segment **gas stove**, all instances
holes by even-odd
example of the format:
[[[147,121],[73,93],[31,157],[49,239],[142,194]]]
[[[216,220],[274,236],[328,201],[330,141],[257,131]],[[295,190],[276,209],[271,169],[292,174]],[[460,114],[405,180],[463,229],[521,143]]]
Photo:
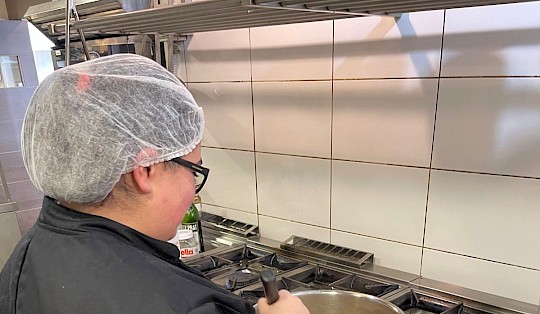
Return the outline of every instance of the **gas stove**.
[[[284,242],[273,241],[259,236],[257,226],[237,222],[212,214],[202,213],[205,248],[210,249],[185,261],[187,265],[200,271],[214,283],[254,304],[265,294],[259,276],[262,271],[269,268],[275,272],[278,288],[293,292],[304,290],[338,290],[358,292],[379,297],[400,307],[405,313],[426,314],[434,313],[438,314],[537,313],[537,308],[528,304],[423,278],[416,275],[374,265],[373,254],[296,236],[292,236]]]

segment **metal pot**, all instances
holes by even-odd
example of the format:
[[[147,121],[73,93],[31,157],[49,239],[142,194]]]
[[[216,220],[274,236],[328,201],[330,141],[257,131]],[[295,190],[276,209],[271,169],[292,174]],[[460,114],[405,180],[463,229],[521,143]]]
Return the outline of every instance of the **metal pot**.
[[[299,297],[309,310],[311,314],[346,314],[358,313],[365,314],[403,314],[402,310],[392,303],[370,295],[355,292],[328,290],[308,290],[292,292],[291,294]],[[257,311],[257,304],[255,308]]]
[[[309,310],[311,314],[328,313],[340,314],[342,313],[383,314],[403,314],[402,310],[392,303],[370,295],[355,292],[326,290],[310,290],[306,291],[293,292],[292,294],[300,298]]]

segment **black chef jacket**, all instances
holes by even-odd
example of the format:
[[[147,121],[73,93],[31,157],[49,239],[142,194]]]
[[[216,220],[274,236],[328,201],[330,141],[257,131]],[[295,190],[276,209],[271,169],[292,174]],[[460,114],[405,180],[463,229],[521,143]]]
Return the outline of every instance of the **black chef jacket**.
[[[38,221],[20,241],[0,274],[0,314],[24,313],[177,313],[254,313],[253,307],[242,299],[215,285],[198,272],[189,268],[179,260],[179,251],[174,245],[154,239],[132,229],[108,219],[75,211],[59,205],[52,199],[45,197]]]

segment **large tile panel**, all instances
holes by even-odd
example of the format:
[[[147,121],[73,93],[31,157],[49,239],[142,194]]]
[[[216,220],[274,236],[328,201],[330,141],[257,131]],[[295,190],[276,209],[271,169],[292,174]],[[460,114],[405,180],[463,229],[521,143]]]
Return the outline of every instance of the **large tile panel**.
[[[186,42],[187,76],[189,82],[235,81],[248,81],[251,79],[250,56],[249,29],[239,29],[221,31],[196,33],[190,40]]]
[[[441,80],[434,145],[433,167],[439,168],[533,177],[540,177],[540,92],[540,78],[453,78]]]
[[[332,95],[332,83],[328,81],[318,81],[316,82],[269,82],[253,83],[253,94],[255,129],[255,143],[257,151],[269,152],[329,158],[331,145]]]
[[[492,262],[474,258],[427,249],[423,253],[422,276],[428,278],[437,280],[501,296],[533,304],[537,304],[540,293],[540,271],[533,270]]]
[[[540,2],[534,1],[527,3],[513,4],[467,8],[447,10],[446,16],[442,71],[442,76],[504,76],[527,75],[537,76],[540,71],[540,64],[536,58],[540,53],[540,42],[536,39],[540,38],[540,21],[537,16],[540,9]]]
[[[414,274],[420,274],[420,269],[422,252],[421,247],[403,244],[354,234],[332,230],[331,234],[332,238],[332,244],[347,247],[366,252],[373,253],[375,264],[380,266],[392,268]]]
[[[256,157],[257,167],[257,179],[259,214],[327,228],[330,226],[330,160],[325,160],[309,158],[258,153]]]
[[[202,148],[202,155],[204,166],[210,168],[210,173],[205,186],[200,193],[203,203],[255,213],[257,208],[256,199],[255,168],[254,153],[250,152],[238,151],[210,148]]]
[[[224,83],[190,83],[189,88],[197,102],[204,109],[205,121],[205,132],[202,144],[204,146],[227,148],[250,150],[254,150],[253,131],[253,112],[252,107],[251,84],[248,82],[238,82],[234,83],[226,82]]]
[[[332,79],[332,51],[333,29],[332,21],[323,21],[308,23],[252,28],[251,33],[253,81],[279,80]]]
[[[18,241],[20,240],[21,236],[15,212],[11,212],[9,213],[4,213],[0,214],[0,269],[2,268],[9,257]]]
[[[330,243],[330,231],[329,229],[313,226],[286,220],[269,217],[263,215],[259,215],[260,224],[259,225],[260,233],[262,237],[269,238],[281,242],[287,240],[290,236],[294,235],[323,242]]]
[[[540,200],[540,180],[442,171],[433,170],[431,176],[425,242],[425,247],[526,267],[540,270],[540,212],[539,208]]]
[[[437,79],[412,79],[410,80],[380,80],[338,81],[334,83],[334,114],[332,142],[333,148],[333,158],[374,162],[428,167],[430,163],[433,130],[437,89]]]
[[[346,78],[386,78],[433,77],[438,76],[442,41],[443,10],[417,13],[404,14],[397,20],[391,17],[367,17],[339,20],[335,21],[334,77],[339,79]]]
[[[428,178],[428,170],[415,168],[347,162],[333,161],[332,176],[332,229],[344,231],[421,246],[423,239]]]

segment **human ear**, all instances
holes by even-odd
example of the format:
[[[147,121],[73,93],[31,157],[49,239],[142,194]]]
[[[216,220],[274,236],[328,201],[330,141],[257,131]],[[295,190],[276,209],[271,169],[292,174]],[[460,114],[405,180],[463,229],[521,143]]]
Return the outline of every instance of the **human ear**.
[[[152,191],[150,181],[150,177],[151,167],[136,167],[132,172],[132,176],[133,182],[135,187],[143,193],[149,193]]]
[[[132,177],[134,185],[138,189],[143,193],[147,193],[151,192],[150,176],[153,176],[156,170],[154,164],[153,166],[143,167],[142,166],[135,168],[132,172]],[[137,156],[137,161],[140,162],[148,159],[148,158],[157,156],[157,152],[151,148],[146,148],[141,150]]]

